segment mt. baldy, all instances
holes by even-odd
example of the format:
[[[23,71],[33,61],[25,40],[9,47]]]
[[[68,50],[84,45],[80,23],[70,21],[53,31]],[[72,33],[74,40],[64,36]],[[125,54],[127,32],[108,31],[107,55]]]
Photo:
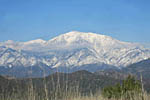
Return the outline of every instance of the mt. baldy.
[[[125,67],[129,65],[140,61],[146,59],[150,58],[150,49],[146,48],[139,44],[135,43],[124,42],[120,41],[108,36],[92,33],[86,33],[82,32],[72,31],[73,32],[66,33],[47,41],[40,39],[30,41],[26,42],[15,42],[10,40],[6,42],[1,42],[0,45],[0,66],[7,68],[14,68],[14,70],[19,67],[24,68],[26,68],[34,66],[34,67],[45,66],[51,69],[59,68],[64,70],[66,68],[77,70],[82,69],[90,70],[92,67],[97,69],[110,68],[118,68]],[[97,67],[93,67],[93,65],[95,66]]]

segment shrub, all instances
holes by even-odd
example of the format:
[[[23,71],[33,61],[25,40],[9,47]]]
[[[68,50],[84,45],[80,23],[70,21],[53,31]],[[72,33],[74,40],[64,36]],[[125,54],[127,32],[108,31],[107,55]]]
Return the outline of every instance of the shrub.
[[[133,97],[136,93],[136,95],[141,93],[142,91],[142,87],[140,81],[136,80],[133,76],[130,75],[126,78],[128,79],[123,80],[122,84],[119,83],[113,86],[111,86],[103,88],[102,93],[103,96],[107,98],[119,98],[123,97],[128,98],[132,98],[132,95]]]

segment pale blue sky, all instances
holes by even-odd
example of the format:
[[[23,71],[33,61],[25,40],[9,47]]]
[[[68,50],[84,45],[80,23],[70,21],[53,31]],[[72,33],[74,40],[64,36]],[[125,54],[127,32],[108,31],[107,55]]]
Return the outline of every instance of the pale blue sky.
[[[48,40],[60,34],[72,31],[93,32],[100,33],[111,36],[117,39],[124,41],[136,42],[145,43],[150,43],[150,0],[0,0],[0,41],[12,40],[19,41],[26,41],[41,38],[45,40]]]

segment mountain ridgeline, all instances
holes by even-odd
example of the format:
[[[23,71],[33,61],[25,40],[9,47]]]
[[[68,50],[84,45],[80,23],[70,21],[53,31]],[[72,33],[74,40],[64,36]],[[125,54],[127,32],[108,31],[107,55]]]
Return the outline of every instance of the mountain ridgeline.
[[[0,98],[10,97],[15,98],[26,98],[30,96],[30,95],[34,97],[37,100],[42,100],[48,98],[50,98],[47,100],[54,100],[54,98],[57,100],[59,100],[55,97],[62,98],[70,93],[69,95],[72,96],[71,94],[76,95],[81,95],[83,96],[95,94],[101,92],[104,87],[113,86],[117,84],[123,84],[121,83],[125,80],[123,78],[119,78],[113,77],[108,75],[108,76],[104,74],[104,75],[96,73],[92,73],[84,70],[79,70],[81,71],[78,71],[70,73],[63,73],[57,72],[46,77],[42,78],[24,78],[18,79],[13,77],[5,76],[0,76]],[[144,80],[144,89],[149,92],[150,85],[149,82],[148,84],[149,80]],[[44,94],[48,94],[47,96]],[[115,75],[115,73],[112,74]]]
[[[0,45],[0,73],[1,75],[5,75],[17,77],[43,77],[47,76],[56,72],[67,72],[69,73],[80,70],[86,70],[91,72],[104,71],[117,70],[117,72],[121,72],[118,70],[122,69],[126,70],[130,65],[141,61],[150,58],[150,49],[146,48],[139,44],[119,41],[111,37],[99,34],[91,33],[86,33],[82,32],[72,31],[73,32],[66,33],[51,39],[47,41],[40,39],[24,42],[16,42],[9,40],[5,42],[1,42]],[[133,67],[132,71],[135,68]],[[118,75],[122,76],[121,74]],[[127,69],[130,70],[132,69]]]

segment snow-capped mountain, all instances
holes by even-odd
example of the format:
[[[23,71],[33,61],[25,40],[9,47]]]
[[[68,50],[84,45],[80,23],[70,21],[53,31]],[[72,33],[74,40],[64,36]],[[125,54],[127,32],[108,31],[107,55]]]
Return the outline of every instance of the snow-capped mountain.
[[[1,42],[0,45],[0,66],[11,67],[9,68],[16,66],[21,66],[25,67],[38,65],[38,63],[41,63],[52,68],[58,68],[62,67],[73,68],[78,68],[87,65],[95,64],[100,66],[109,65],[112,67],[115,66],[119,68],[122,67],[126,67],[126,66],[142,60],[146,59],[150,57],[150,49],[145,48],[141,45],[134,43],[124,42],[120,41],[108,36],[92,33],[86,33],[82,32],[72,31],[73,32],[66,33],[47,41],[40,39],[30,41],[26,42],[15,42],[10,40],[5,42]]]

